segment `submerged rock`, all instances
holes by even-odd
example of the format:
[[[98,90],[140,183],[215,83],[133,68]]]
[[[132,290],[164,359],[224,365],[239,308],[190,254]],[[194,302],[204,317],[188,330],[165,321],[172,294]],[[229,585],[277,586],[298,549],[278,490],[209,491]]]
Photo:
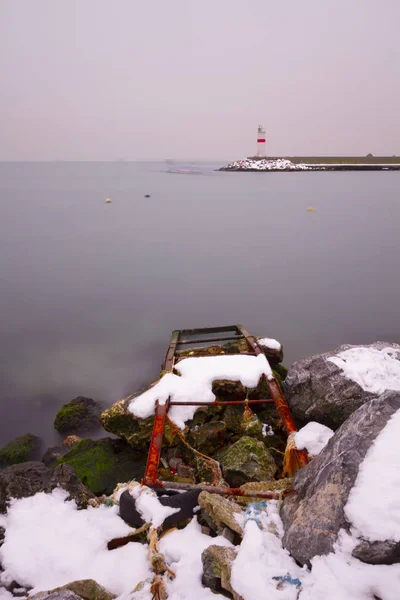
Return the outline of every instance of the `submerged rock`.
[[[58,464],[67,464],[73,467],[80,480],[96,495],[111,494],[117,483],[134,479],[141,479],[144,473],[146,457],[134,451],[125,441],[108,438],[103,438],[99,440],[84,439],[74,445],[70,451],[58,461]]]
[[[54,426],[57,431],[61,433],[90,431],[91,430],[99,427],[100,423],[99,418],[100,414],[100,410],[97,406],[96,402],[92,399],[79,396],[62,406],[57,413],[54,423]]]
[[[342,345],[336,350],[295,362],[290,369],[284,383],[284,387],[289,405],[292,411],[293,416],[303,423],[314,420],[335,429],[339,426],[356,410],[371,399],[378,397],[381,392],[377,393],[366,391],[356,382],[346,377],[343,370],[329,359],[346,350],[353,348],[368,348],[378,350],[389,347],[400,351],[399,345],[385,342],[376,342],[370,345],[360,346]]]
[[[285,530],[283,545],[300,564],[309,564],[314,556],[327,554],[332,551],[340,529],[350,529],[350,524],[346,518],[344,510],[351,490],[355,483],[360,466],[367,452],[392,415],[400,408],[400,392],[386,392],[378,398],[374,399],[360,407],[337,431],[319,455],[296,474],[292,481],[292,487],[298,493],[286,495],[281,512],[281,516]],[[357,558],[378,564],[391,563],[398,555],[398,549],[393,547],[393,540],[377,544],[372,540],[361,543],[355,550]]]
[[[273,479],[277,470],[277,466],[271,453],[262,442],[247,436],[243,436],[238,441],[213,457],[220,463],[224,479],[228,482],[231,487],[239,487],[247,482],[254,481],[264,481]]]
[[[0,472],[0,513],[6,512],[7,504],[11,498],[20,498],[29,497],[39,492],[43,492],[50,493],[55,487],[60,487],[66,490],[69,494],[69,499],[74,500],[79,508],[86,508],[90,499],[95,497],[92,493],[78,478],[73,468],[68,465],[60,465],[53,469],[46,467],[42,462],[36,461],[29,462],[13,465]]]
[[[35,435],[29,433],[21,436],[10,442],[0,450],[0,469],[11,465],[34,460],[39,460],[41,455],[42,443],[41,439]]]
[[[85,579],[69,583],[64,586],[48,591],[43,591],[31,596],[30,595],[31,600],[75,600],[79,598],[83,600],[113,600],[117,597],[92,579]],[[72,599],[71,593],[74,597]]]
[[[216,593],[222,593],[227,592],[235,600],[242,600],[242,597],[235,592],[231,585],[231,574],[232,564],[236,557],[236,553],[234,549],[230,547],[211,545],[203,551],[201,558],[203,566],[202,582],[204,586],[209,588]]]

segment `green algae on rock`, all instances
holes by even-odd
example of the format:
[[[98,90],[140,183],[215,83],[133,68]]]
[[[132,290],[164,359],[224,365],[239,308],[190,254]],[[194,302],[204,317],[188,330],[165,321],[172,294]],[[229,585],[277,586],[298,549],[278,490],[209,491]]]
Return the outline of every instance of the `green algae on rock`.
[[[54,423],[54,426],[57,431],[61,433],[75,432],[81,432],[93,429],[100,426],[99,417],[100,411],[98,410],[95,402],[91,399],[79,396],[62,406],[57,413]]]
[[[2,468],[17,464],[39,459],[41,453],[42,441],[36,435],[28,433],[15,439],[10,442],[0,450],[0,467]]]
[[[146,457],[142,454],[137,453],[122,440],[116,440],[109,438],[103,438],[98,440],[84,439],[77,443],[65,456],[58,460],[56,464],[67,464],[73,467],[79,479],[96,495],[111,494],[118,483],[141,478],[144,472]]]
[[[248,436],[243,436],[235,443],[212,457],[219,461],[224,478],[228,482],[231,487],[239,487],[247,482],[254,481],[264,481],[273,479],[277,470],[277,466],[271,453],[262,442]]]

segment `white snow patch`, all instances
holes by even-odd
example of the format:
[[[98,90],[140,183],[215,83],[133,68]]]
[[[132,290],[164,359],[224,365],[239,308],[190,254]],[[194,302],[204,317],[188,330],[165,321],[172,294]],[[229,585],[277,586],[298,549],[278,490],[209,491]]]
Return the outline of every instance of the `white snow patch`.
[[[284,578],[289,576],[294,580],[302,580],[307,574],[306,570],[300,568],[290,556],[287,550],[283,549],[280,539],[283,534],[283,527],[279,515],[276,501],[267,502],[266,511],[256,515],[256,520],[252,520],[250,507],[248,519],[245,527],[243,540],[239,548],[237,557],[233,563],[231,581],[234,590],[246,600],[258,600],[262,597],[271,600],[296,600],[298,596],[298,586],[285,582]]]
[[[333,363],[343,370],[346,377],[360,385],[364,391],[380,394],[387,390],[391,390],[400,391],[400,351],[391,347],[387,347],[380,350],[374,348],[356,347],[344,351],[335,356],[326,359]]]
[[[209,403],[215,401],[215,396],[212,391],[212,381],[225,379],[233,381],[239,381],[246,387],[256,387],[263,373],[270,379],[273,377],[271,369],[265,356],[261,354],[257,356],[239,355],[226,355],[220,356],[187,358],[181,361],[176,365],[176,369],[180,372],[181,376],[169,373],[163,376],[156,385],[132,400],[129,406],[129,411],[139,418],[146,418],[154,413],[156,400],[162,405],[169,399],[175,402],[188,402],[188,401]],[[168,413],[169,417],[183,430],[185,421],[192,419],[197,406],[172,406]]]
[[[233,546],[228,540],[221,536],[212,538],[203,534],[195,516],[187,527],[181,530],[172,531],[162,538],[159,545],[160,550],[164,555],[170,567],[176,574],[176,578],[168,583],[168,600],[223,600],[224,596],[214,593],[209,589],[203,587],[201,580],[203,571],[201,557],[202,552],[210,545]]]
[[[263,424],[262,429],[262,433],[264,437],[274,435],[274,432],[272,428],[269,424]]]
[[[154,528],[160,527],[165,519],[169,516],[179,511],[179,508],[174,508],[162,505],[153,491],[145,487],[138,486],[131,490],[130,489],[130,494],[136,501],[135,506],[142,516],[145,522],[151,522]]]
[[[106,544],[112,538],[127,535],[133,531],[118,515],[118,506],[108,507],[103,505],[97,508],[89,507],[85,510],[77,510],[75,501],[65,501],[68,494],[65,490],[57,489],[50,494],[38,493],[34,496],[12,501],[7,514],[2,520],[6,531],[5,540],[0,550],[0,558],[4,571],[1,575],[1,583],[7,583],[16,580],[22,585],[34,587],[31,593],[55,588],[76,580],[91,578],[117,595],[132,591],[137,584],[151,575],[147,558],[147,547],[139,543],[130,543],[123,547],[112,551],[108,550]]]
[[[334,433],[331,429],[317,422],[310,422],[298,431],[294,436],[295,443],[298,450],[302,450],[306,449],[311,456],[316,456],[320,453]]]
[[[280,343],[276,340],[271,338],[261,338],[263,339],[258,339],[258,342],[260,345],[269,349],[280,351],[282,347]]]
[[[61,586],[74,580],[92,578],[118,596],[118,600],[151,600],[150,583],[153,577],[147,557],[147,545],[131,543],[120,549],[108,551],[105,544],[110,538],[126,535],[133,530],[117,516],[118,506],[78,510],[74,501],[66,501],[67,492],[58,489],[49,494],[39,493],[32,497],[12,501],[6,515],[0,515],[0,525],[6,528],[5,541],[0,550],[0,559],[5,570],[1,575],[1,584],[6,584],[15,579],[23,586],[33,586],[32,593]],[[341,530],[333,552],[326,556],[315,557],[312,561],[312,571],[299,567],[281,544],[283,528],[278,511],[278,504],[275,500],[248,506],[244,522],[244,537],[232,566],[232,586],[246,600],[296,600],[370,600],[374,595],[385,600],[398,600],[400,585],[400,564],[388,565],[369,565],[351,557],[352,551],[359,541],[355,528],[350,534]],[[202,569],[201,552],[211,544],[233,547],[224,537],[212,538],[203,534],[195,516],[186,528],[170,532],[160,540],[159,546],[176,578],[167,582],[169,600],[223,600],[223,596],[214,594],[201,584]],[[398,458],[394,448],[389,457],[385,454],[395,439],[395,432],[399,427],[399,417],[397,412],[380,435],[363,463],[364,467],[380,462],[381,468],[380,486],[382,482],[382,472],[395,471],[398,466]],[[380,523],[385,532],[387,513],[389,525],[397,535],[399,519],[395,519],[395,503],[399,504],[400,488],[393,478],[393,488],[384,488],[380,496],[385,514],[375,513],[375,505],[363,509],[365,515],[372,510],[372,523]],[[0,587],[0,600],[11,600],[12,595]],[[147,580],[140,592],[131,593],[138,582]],[[360,473],[360,481],[356,481],[355,492],[362,482]],[[350,497],[349,507],[354,500]]]
[[[356,559],[351,556],[352,551],[359,541],[342,529],[334,546],[334,551],[325,556],[318,556],[311,560],[312,570],[310,575],[302,579],[303,589],[298,600],[371,600],[374,596],[386,600],[398,600],[400,585],[400,565],[369,565]]]
[[[355,484],[350,493],[345,509],[346,516],[361,536],[369,541],[378,541],[391,540],[400,541],[400,409],[391,418],[379,434],[370,448],[360,466]]]

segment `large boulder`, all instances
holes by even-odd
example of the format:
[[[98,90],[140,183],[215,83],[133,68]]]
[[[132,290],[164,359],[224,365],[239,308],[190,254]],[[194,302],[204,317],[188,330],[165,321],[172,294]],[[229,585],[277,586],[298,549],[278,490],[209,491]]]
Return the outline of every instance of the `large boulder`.
[[[141,479],[144,473],[146,461],[146,456],[135,452],[125,441],[108,438],[103,438],[98,440],[84,439],[75,444],[69,452],[59,460],[57,464],[66,464],[72,466],[79,479],[96,495],[111,494],[118,483],[135,479]]]
[[[9,443],[0,450],[0,468],[8,467],[8,466],[29,461],[39,460],[41,455],[42,443],[41,439],[35,435],[29,433],[15,439]]]
[[[284,390],[293,415],[301,424],[311,421],[316,421],[334,429],[338,427],[356,410],[362,405],[374,398],[378,397],[385,389],[381,389],[376,392],[366,391],[360,384],[346,376],[342,368],[329,359],[337,360],[337,354],[353,348],[363,348],[381,351],[385,348],[392,348],[396,351],[400,362],[400,345],[386,342],[377,342],[365,346],[359,346],[343,345],[331,352],[317,355],[295,362],[290,369],[284,383]]]
[[[86,488],[78,478],[73,468],[68,465],[60,465],[53,470],[45,466],[42,462],[34,461],[9,466],[0,473],[0,513],[6,512],[8,503],[11,498],[22,498],[32,496],[39,492],[43,492],[50,493],[55,487],[60,487],[69,492],[69,499],[74,500],[79,508],[86,508],[90,499],[95,498],[90,490]]]
[[[254,481],[265,481],[273,479],[277,469],[277,466],[271,453],[262,442],[248,436],[243,436],[236,442],[224,450],[216,454],[214,457],[220,463],[224,479],[228,482],[231,487],[238,487],[247,482]]]
[[[94,400],[86,397],[79,396],[62,406],[57,413],[55,418],[54,425],[55,429],[60,433],[79,432],[83,432],[92,430],[98,428],[100,425],[99,417],[101,412]]]
[[[286,495],[281,511],[281,516],[285,531],[282,544],[300,564],[309,564],[313,556],[331,553],[340,529],[349,530],[351,525],[346,518],[345,507],[351,490],[355,483],[359,469],[369,449],[390,418],[400,407],[400,392],[386,392],[378,398],[374,399],[360,407],[336,432],[319,455],[297,473],[291,484],[296,493]],[[393,540],[376,545],[372,539],[361,543],[355,550],[354,556],[367,562],[389,563],[399,556],[398,547],[393,547]]]

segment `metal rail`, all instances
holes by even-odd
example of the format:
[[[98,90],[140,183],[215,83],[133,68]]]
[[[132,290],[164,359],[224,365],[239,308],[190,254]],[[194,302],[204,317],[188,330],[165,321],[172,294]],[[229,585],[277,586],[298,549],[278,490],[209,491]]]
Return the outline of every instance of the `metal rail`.
[[[274,403],[276,411],[282,421],[285,430],[288,436],[298,431],[295,424],[281,388],[275,377],[269,378],[263,375],[272,398],[268,399],[236,401],[215,401],[210,403],[198,402],[177,402],[169,401],[163,405],[156,403],[155,417],[146,468],[143,483],[150,485],[163,485],[167,483],[171,488],[171,482],[158,482],[158,468],[165,425],[165,421],[169,406],[185,405],[198,406],[223,405],[234,405]],[[178,345],[183,344],[219,341],[226,339],[245,339],[252,349],[252,355],[263,354],[263,350],[252,335],[241,325],[212,328],[177,330],[173,331],[163,366],[165,371],[172,371],[176,360],[180,360],[176,354]],[[235,332],[235,338],[225,338],[218,336],[212,338],[196,340],[180,339],[181,334],[191,335],[213,333],[220,333],[222,332]],[[298,464],[302,467],[309,463],[308,453],[296,449]],[[224,492],[218,492],[214,486],[209,486],[211,492],[233,495],[244,495],[242,490],[223,488]],[[180,487],[175,489],[193,489],[193,485],[189,488]],[[251,495],[262,497],[262,493],[257,493]],[[281,497],[278,495],[269,497]],[[174,486],[185,484],[174,484]]]

